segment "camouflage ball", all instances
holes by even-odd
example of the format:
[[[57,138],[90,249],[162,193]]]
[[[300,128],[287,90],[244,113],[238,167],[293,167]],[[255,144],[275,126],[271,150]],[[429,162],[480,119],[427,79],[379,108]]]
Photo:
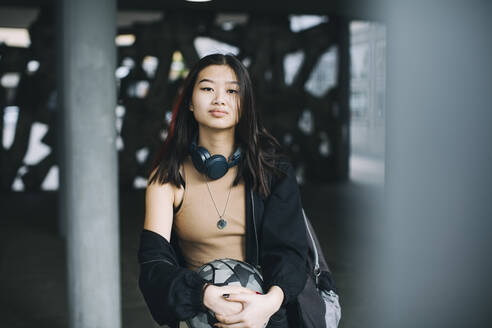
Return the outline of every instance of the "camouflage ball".
[[[202,278],[211,283],[221,285],[230,285],[241,286],[256,291],[260,293],[264,293],[263,286],[263,280],[259,271],[253,266],[247,263],[238,260],[230,259],[219,259],[211,262],[207,263],[200,267],[198,273]],[[194,317],[186,321],[189,328],[212,328],[214,323],[218,323],[211,311],[207,311],[198,314]]]

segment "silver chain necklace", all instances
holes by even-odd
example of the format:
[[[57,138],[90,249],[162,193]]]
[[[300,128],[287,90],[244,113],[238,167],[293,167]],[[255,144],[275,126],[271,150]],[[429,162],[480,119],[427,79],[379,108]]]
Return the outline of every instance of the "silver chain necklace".
[[[227,222],[223,217],[226,211],[228,204],[229,198],[232,188],[232,183],[229,189],[229,190],[225,206],[222,214],[221,215],[217,207],[217,206],[213,197],[209,186],[208,181],[205,181],[211,198],[214,206],[219,216],[219,220],[217,221],[217,225],[218,229],[222,229],[221,230],[225,228],[227,224]]]

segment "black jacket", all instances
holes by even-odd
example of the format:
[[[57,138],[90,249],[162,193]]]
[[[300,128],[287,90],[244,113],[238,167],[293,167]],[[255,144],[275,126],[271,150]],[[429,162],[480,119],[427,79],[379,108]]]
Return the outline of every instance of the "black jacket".
[[[281,310],[272,317],[273,321],[288,309],[290,322],[297,326],[296,321],[296,297],[303,289],[307,276],[305,266],[308,249],[299,190],[293,167],[289,164],[283,164],[279,167],[287,173],[286,177],[272,182],[271,194],[265,199],[261,197],[246,184],[246,234],[245,238],[246,248],[246,261],[251,264],[261,266],[266,290],[275,284],[284,291],[284,299]],[[205,282],[197,273],[184,267],[175,235],[171,237],[171,244],[159,234],[143,229],[141,236],[138,258],[140,267],[139,287],[154,319],[160,325],[166,324],[172,327],[177,327],[178,323],[194,316],[197,312],[206,310],[202,302],[202,289]]]

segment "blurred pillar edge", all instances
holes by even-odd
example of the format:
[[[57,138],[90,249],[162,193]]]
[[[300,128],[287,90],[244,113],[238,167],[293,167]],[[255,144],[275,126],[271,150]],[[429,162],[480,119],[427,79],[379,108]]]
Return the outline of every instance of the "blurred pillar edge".
[[[121,310],[118,191],[116,136],[115,122],[116,92],[115,76],[116,56],[115,36],[116,32],[116,0],[101,1],[97,0],[58,0],[57,7],[58,92],[60,109],[58,148],[60,152],[60,190],[59,195],[60,231],[67,241],[68,300],[69,304],[69,328],[106,327],[121,328]]]
[[[492,91],[492,72],[491,3],[483,1],[385,1],[386,6],[388,75],[387,82],[388,108],[386,132],[386,215],[377,236],[372,258],[374,269],[372,278],[364,277],[371,293],[366,296],[372,305],[368,327],[388,328],[425,327],[439,328],[464,327],[492,327],[490,312],[491,294],[492,205],[490,194],[492,182]]]

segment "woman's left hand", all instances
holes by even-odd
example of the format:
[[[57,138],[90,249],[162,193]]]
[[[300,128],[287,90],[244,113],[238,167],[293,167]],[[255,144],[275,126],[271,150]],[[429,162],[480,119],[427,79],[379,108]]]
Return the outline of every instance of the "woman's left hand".
[[[243,304],[243,311],[236,314],[227,316],[221,315],[215,315],[219,323],[215,324],[216,327],[225,328],[264,328],[272,315],[279,309],[283,299],[283,293],[279,287],[273,286],[267,294],[250,294],[244,293],[230,294],[228,298],[225,298],[229,301],[240,302]]]

